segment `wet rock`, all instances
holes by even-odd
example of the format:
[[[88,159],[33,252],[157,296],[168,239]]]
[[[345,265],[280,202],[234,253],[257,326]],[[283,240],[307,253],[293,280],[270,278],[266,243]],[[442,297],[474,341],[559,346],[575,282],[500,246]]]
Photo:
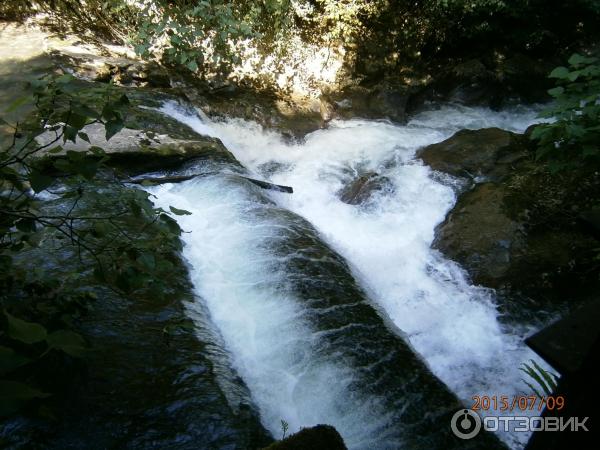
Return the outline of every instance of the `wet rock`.
[[[358,118],[379,119],[387,118],[395,122],[404,123],[407,118],[407,107],[409,100],[414,93],[414,89],[406,85],[392,84],[385,82],[370,87],[360,86],[349,86],[339,91],[330,93],[325,96],[326,100],[329,104],[334,106],[334,116],[344,119]]]
[[[461,130],[450,138],[442,142],[428,146],[418,152],[418,156],[427,164],[435,170],[461,177],[473,178],[482,176],[490,179],[499,180],[511,173],[513,165],[522,159],[530,157],[527,151],[527,141],[520,135],[496,128],[477,130]]]
[[[469,272],[475,283],[491,287],[499,287],[504,282],[513,262],[513,253],[523,251],[524,240],[520,228],[520,224],[507,216],[503,209],[503,199],[505,194],[502,186],[492,183],[484,183],[477,186],[472,190],[462,195],[454,208],[437,231],[437,237],[433,245],[452,259],[461,263]]]
[[[112,82],[117,85],[135,87],[169,88],[171,84],[169,73],[155,62],[147,62],[120,56],[108,56],[100,55],[96,49],[85,47],[75,47],[75,49],[65,48],[53,49],[50,53],[56,64],[81,79],[86,81],[101,82],[105,83]]]
[[[276,442],[263,450],[346,450],[347,448],[342,438],[335,428],[329,425],[320,424],[309,428],[305,428],[281,441]]]
[[[319,108],[322,120],[326,123],[332,120],[335,114],[335,107],[328,101],[323,97],[319,101]]]
[[[518,305],[500,305],[520,315],[529,310],[535,313],[540,307],[587,299],[598,288],[597,263],[594,259],[592,249],[598,247],[597,231],[590,223],[587,212],[593,211],[596,200],[600,195],[600,180],[598,175],[583,168],[553,175],[539,162],[533,161],[534,150],[528,147],[526,137],[496,129],[460,131],[448,140],[423,149],[419,154],[432,168],[458,176],[469,175],[475,183],[471,189],[461,194],[455,206],[438,227],[433,245],[447,256],[463,265],[475,283],[500,290],[501,296]],[[487,181],[478,184],[475,176],[484,177]]]
[[[307,134],[321,128],[327,120],[321,116],[320,104],[318,100],[282,98],[274,92],[268,91],[258,91],[253,89],[240,87],[231,87],[219,89],[212,89],[194,80],[185,80],[185,89],[181,89],[181,94],[187,98],[191,104],[202,109],[208,116],[214,119],[240,118],[256,122],[265,128],[277,130],[282,133],[284,137],[292,139],[301,139]]]
[[[551,86],[547,74],[561,61],[548,58],[538,59],[518,53],[504,55],[497,55],[493,58],[483,57],[448,61],[433,74],[423,92],[426,100],[454,102],[469,106],[486,106],[496,109],[516,101],[528,103],[544,102],[549,100],[547,91]]]
[[[348,185],[339,192],[340,200],[347,204],[356,205],[362,204],[368,201],[374,193],[388,189],[392,189],[392,184],[389,178],[380,175],[374,172],[369,172],[355,179]]]
[[[219,139],[200,135],[193,140],[174,139],[167,135],[157,135],[153,133],[125,128],[113,136],[110,140],[106,141],[104,126],[100,124],[92,124],[83,128],[89,138],[89,143],[80,139],[75,142],[68,142],[62,145],[62,151],[51,155],[51,159],[61,158],[69,151],[87,151],[93,146],[100,146],[108,156],[107,165],[121,170],[129,175],[134,175],[150,171],[165,170],[174,170],[192,161],[207,159],[212,162],[231,164],[235,166],[241,166],[235,158],[224,146]],[[52,135],[47,133],[36,138],[40,144],[46,144],[52,140]],[[60,144],[57,143],[48,147],[48,151]]]
[[[276,220],[278,239],[268,239],[267,249],[278,261],[272,270],[285,270],[286,291],[301,301],[305,320],[315,332],[312,350],[315,360],[329,362],[332,358],[352,368],[352,380],[345,386],[352,395],[343,399],[344,404],[359,407],[355,417],[374,417],[385,422],[378,425],[377,429],[386,431],[369,433],[371,448],[465,448],[465,443],[454,436],[447,425],[461,403],[430,371],[419,355],[412,348],[404,333],[378,312],[354,278],[346,261],[322,241],[317,230],[304,219],[289,211],[267,203],[265,199],[261,208],[254,207],[251,213],[262,221],[252,225],[271,226]],[[481,433],[469,443],[468,448],[506,448],[491,433]],[[365,411],[362,401],[355,403],[353,399],[361,399],[363,395],[368,396],[370,406]],[[296,389],[300,393],[309,388],[302,379]],[[352,433],[352,427],[346,422],[345,429],[339,428],[342,433]],[[251,197],[254,206],[259,199],[258,192]],[[358,447],[361,443],[355,440],[352,444]],[[299,448],[321,448],[308,445]],[[306,373],[306,369],[294,369]]]
[[[63,377],[66,383],[64,390],[54,391],[45,408],[52,415],[46,420],[25,415],[0,421],[0,448],[42,448],[51,450],[85,448],[101,449],[128,448],[151,450],[170,448],[193,450],[200,448],[226,449],[256,449],[269,445],[272,440],[262,425],[247,388],[232,367],[228,354],[205,309],[195,309],[192,320],[184,305],[202,302],[194,293],[186,265],[175,247],[160,256],[170,263],[157,276],[169,281],[164,291],[150,283],[133,297],[90,281],[89,271],[93,264],[90,256],[55,241],[49,234],[38,246],[25,251],[18,262],[24,271],[43,270],[54,274],[67,284],[94,294],[94,299],[86,313],[74,321],[75,330],[84,335],[91,348],[85,358],[86,370],[82,377],[74,377],[71,365],[64,358],[48,378]],[[78,203],[82,213],[111,214],[126,188],[99,182],[87,188],[102,190],[101,201],[87,203],[86,196]],[[60,199],[44,204],[44,213],[55,214],[71,205],[72,200]],[[124,220],[123,231],[132,235],[140,232],[140,225]],[[154,233],[158,231],[150,224],[144,231]]]

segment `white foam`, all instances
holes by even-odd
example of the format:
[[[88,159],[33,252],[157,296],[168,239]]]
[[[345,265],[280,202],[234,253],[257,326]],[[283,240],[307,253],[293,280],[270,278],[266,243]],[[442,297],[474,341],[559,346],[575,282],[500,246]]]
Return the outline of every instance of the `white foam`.
[[[287,275],[279,267],[276,256],[269,252],[267,245],[278,237],[283,224],[268,215],[254,214],[254,210],[269,207],[256,202],[246,189],[235,184],[226,174],[199,178],[182,184],[164,185],[151,189],[157,204],[167,209],[170,205],[190,211],[193,215],[177,217],[184,231],[184,255],[193,264],[192,279],[199,295],[205,300],[211,315],[232,355],[233,364],[248,386],[259,408],[263,424],[277,437],[282,437],[281,419],[289,423],[288,433],[295,432],[302,427],[326,423],[334,425],[343,435],[350,448],[367,449],[381,444],[380,430],[385,427],[387,420],[384,413],[374,401],[347,390],[353,379],[352,370],[341,362],[327,361],[314,356],[314,348],[319,345],[319,333],[314,331],[304,318],[301,304],[283,287]],[[199,305],[189,304],[192,310]]]
[[[272,194],[277,203],[308,219],[331,245],[349,261],[356,277],[398,326],[406,332],[414,348],[423,356],[434,373],[470,406],[472,395],[514,395],[526,390],[518,366],[536,356],[523,344],[523,335],[500,326],[492,292],[469,284],[461,268],[430,249],[435,228],[456,201],[452,188],[432,179],[430,169],[413,158],[419,147],[445,139],[461,128],[474,129],[495,126],[514,131],[522,131],[535,121],[536,110],[523,108],[516,111],[496,113],[484,108],[468,108],[450,105],[420,114],[404,126],[365,120],[333,121],[328,129],[310,133],[303,144],[289,144],[277,133],[263,130],[258,124],[237,119],[212,123],[187,114],[173,104],[166,104],[163,111],[197,130],[220,138],[244,165],[260,174],[264,163],[278,162],[280,168],[269,178],[274,183],[293,186],[294,195]],[[251,312],[246,311],[243,320],[230,312],[240,309],[235,293],[214,279],[209,282],[204,278],[198,286],[208,286],[203,293],[220,328],[235,330],[230,342],[234,354],[265,352],[258,358],[240,358],[246,366],[242,371],[271,430],[278,427],[280,417],[297,424],[308,425],[314,411],[300,411],[300,407],[313,408],[311,401],[290,403],[297,379],[271,376],[269,371],[284,371],[280,357],[275,366],[261,364],[277,355],[304,339],[302,326],[290,322],[299,312],[272,292],[271,302],[256,301]],[[223,240],[206,239],[207,229],[226,226],[214,233],[225,233],[232,241],[249,240],[260,231],[236,222],[239,218],[227,216],[230,212],[218,210],[220,219],[201,213],[203,227],[196,240],[188,241],[194,252],[214,251],[214,257],[224,254]],[[363,209],[341,202],[336,194],[354,175],[373,170],[391,179],[393,189],[378,193]],[[256,256],[232,254],[215,265],[233,267],[244,275],[240,288],[245,296],[260,295],[251,289],[265,277],[272,276],[265,268],[258,268],[242,260]],[[264,379],[288,380],[274,390],[288,395],[273,402],[262,400],[272,394],[273,389],[262,390]],[[274,330],[261,329],[255,318],[268,315],[283,326]],[[270,338],[271,349],[257,345],[257,336],[267,333],[281,334],[281,342]],[[515,448],[521,447],[529,436],[525,433],[501,436]],[[195,268],[202,273],[218,278],[218,268]],[[189,209],[194,206],[179,202],[176,194],[170,198],[176,206]],[[285,335],[283,324],[296,329],[298,336]],[[211,203],[211,198],[194,198],[195,204]],[[316,379],[321,380],[334,372],[323,371]],[[194,264],[205,264],[204,260],[192,258]],[[295,410],[281,410],[292,403]],[[320,389],[317,382],[310,387]],[[228,195],[215,191],[213,195]]]

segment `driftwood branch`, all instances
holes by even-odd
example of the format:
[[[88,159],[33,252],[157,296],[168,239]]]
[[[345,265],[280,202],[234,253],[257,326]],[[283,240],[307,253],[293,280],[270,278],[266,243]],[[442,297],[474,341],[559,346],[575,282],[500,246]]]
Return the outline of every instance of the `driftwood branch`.
[[[154,185],[168,183],[177,183],[189,180],[199,176],[208,175],[210,174],[196,174],[192,175],[179,175],[160,177],[145,177],[127,180],[127,182],[133,184]],[[237,175],[264,189],[287,193],[293,193],[293,187],[280,185],[239,175]]]

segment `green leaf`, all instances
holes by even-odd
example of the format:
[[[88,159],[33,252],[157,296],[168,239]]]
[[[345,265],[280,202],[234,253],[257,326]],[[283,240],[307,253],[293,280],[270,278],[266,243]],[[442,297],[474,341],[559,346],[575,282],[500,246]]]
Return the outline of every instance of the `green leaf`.
[[[539,140],[546,132],[546,128],[542,125],[538,125],[536,126],[535,126],[530,135],[530,139],[533,140]]]
[[[83,337],[77,333],[69,330],[59,330],[53,332],[47,336],[46,341],[49,347],[53,349],[60,350],[74,357],[82,357],[86,351],[86,346]]]
[[[130,102],[128,98],[125,94],[122,94],[119,98],[116,103],[117,106],[122,107],[127,106],[131,103]]]
[[[569,58],[568,63],[572,66],[576,67],[585,64],[589,64],[593,63],[598,59],[594,57],[586,57],[576,53]]]
[[[530,366],[524,363],[523,362],[523,367],[519,368],[522,371],[532,378],[542,389],[546,394],[550,395],[551,393],[550,389],[542,378],[539,373]]]
[[[190,71],[194,72],[198,69],[198,65],[196,61],[193,60],[187,63],[187,67]]]
[[[83,104],[81,104],[77,103],[72,106],[72,111],[77,114],[81,116],[83,116],[87,118],[99,119],[100,118],[100,114],[98,112],[91,108]]]
[[[32,171],[29,176],[29,181],[32,189],[37,193],[42,191],[49,187],[53,182],[54,178],[36,171]]]
[[[173,213],[180,216],[183,215],[192,215],[192,213],[186,210],[176,208],[172,206],[169,206],[170,209],[172,213]]]
[[[17,353],[12,349],[4,346],[0,346],[0,375],[3,375],[12,371],[32,361],[31,359]]]
[[[67,73],[57,78],[56,79],[55,81],[60,84],[64,84],[72,82],[75,79],[73,75]]]
[[[86,179],[91,180],[96,175],[99,166],[99,162],[94,159],[90,157],[84,158],[74,167],[77,173],[85,177]]]
[[[549,78],[552,78],[563,79],[567,78],[569,74],[569,70],[566,67],[560,66],[558,67],[557,67],[550,73]]]
[[[65,143],[67,140],[71,140],[74,144],[76,142],[77,132],[78,132],[78,128],[68,125],[67,124],[64,128],[64,134],[63,139]]]
[[[180,235],[181,231],[181,229],[175,220],[166,214],[162,214],[158,217],[167,225],[169,232],[176,235]]]
[[[103,156],[106,154],[103,148],[96,146],[91,146],[89,149],[89,151],[93,154],[97,156]]]
[[[143,55],[145,54],[147,50],[147,46],[142,44],[138,45],[136,45],[134,49],[135,53],[142,56]]]
[[[106,140],[108,140],[114,136],[116,134],[123,129],[124,125],[123,121],[119,119],[112,119],[108,121],[107,121],[105,125],[106,133]]]
[[[67,160],[63,159],[56,159],[58,160],[54,161],[53,166],[57,169],[64,172],[70,172],[72,171],[72,167],[71,163]]]
[[[47,335],[46,329],[41,325],[37,323],[29,322],[16,318],[5,311],[4,313],[8,322],[8,326],[7,335],[13,339],[29,344],[33,344],[44,340]]]
[[[74,128],[78,130],[80,130],[85,126],[87,121],[87,117],[85,115],[81,115],[74,113],[72,113],[69,118],[68,123],[70,125]]]
[[[84,132],[79,132],[78,135],[78,137],[87,142],[90,143],[90,140],[88,134]]]
[[[94,223],[93,228],[93,235],[97,237],[102,237],[109,233],[109,228],[107,224],[103,222],[98,221]]]
[[[15,225],[18,230],[25,233],[35,232],[36,230],[36,223],[34,219],[28,218],[21,218],[15,222]]]
[[[576,66],[585,62],[586,58],[579,54],[575,53],[569,58],[568,63],[573,66]]]
[[[0,416],[6,416],[12,414],[20,409],[30,400],[49,397],[50,395],[21,382],[5,380],[0,380]]]
[[[544,379],[549,389],[550,390],[545,393],[548,395],[552,395],[557,386],[554,380],[551,376],[551,375],[555,375],[550,373],[541,367],[532,359],[530,361],[538,372]]]
[[[142,215],[142,208],[138,203],[138,202],[132,199],[131,199],[127,201],[129,208],[134,217],[141,217]]]
[[[563,94],[564,92],[564,88],[560,86],[558,87],[553,88],[547,91],[552,96],[556,98]]]

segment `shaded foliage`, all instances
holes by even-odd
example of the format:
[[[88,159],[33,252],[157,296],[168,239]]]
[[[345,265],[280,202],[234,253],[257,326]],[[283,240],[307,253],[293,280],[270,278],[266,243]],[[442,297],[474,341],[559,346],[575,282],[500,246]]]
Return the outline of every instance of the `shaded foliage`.
[[[107,158],[102,148],[92,147],[87,152],[65,151],[60,146],[68,141],[89,140],[83,128],[92,123],[103,123],[108,140],[123,127],[129,100],[110,86],[106,88],[100,105],[89,104],[71,75],[49,76],[31,82],[32,95],[18,100],[7,110],[13,110],[28,102],[34,102],[36,114],[22,123],[10,124],[3,121],[4,126],[13,130],[8,146],[0,150],[0,321],[0,415],[8,415],[47,397],[57,389],[66,388],[82,366],[78,361],[88,350],[85,338],[76,331],[79,320],[93,305],[95,296],[93,285],[104,286],[131,297],[149,289],[159,296],[168,292],[168,273],[174,269],[173,259],[180,248],[180,228],[168,212],[153,206],[146,192],[125,187],[104,164]],[[183,210],[171,209],[172,214],[186,214]]]
[[[552,119],[551,123],[538,125],[533,132],[531,137],[538,142],[538,148],[537,155],[538,159],[547,160],[552,171],[556,171],[579,166],[586,166],[594,170],[600,165],[600,65],[597,57],[591,57],[574,54],[568,60],[569,67],[561,66],[554,69],[548,76],[556,81],[556,86],[548,91],[555,101],[543,112],[542,117]]]
[[[233,65],[241,63],[245,48],[252,46],[261,50],[263,57],[271,55],[275,48],[281,48],[297,34],[307,41],[332,48],[340,45],[345,48],[347,63],[360,73],[371,76],[394,73],[403,68],[435,63],[441,59],[480,57],[490,58],[491,64],[515,52],[538,57],[551,57],[562,51],[572,51],[584,42],[594,42],[600,23],[600,6],[596,0],[547,1],[543,0],[516,1],[496,0],[401,0],[392,2],[388,0],[262,0],[258,1],[238,0],[143,0],[134,3],[121,0],[90,0],[83,3],[75,0],[21,1],[14,6],[30,4],[54,17],[56,22],[90,37],[99,36],[132,44],[139,54],[147,57],[159,55],[168,63],[182,66],[201,75],[227,73]]]

